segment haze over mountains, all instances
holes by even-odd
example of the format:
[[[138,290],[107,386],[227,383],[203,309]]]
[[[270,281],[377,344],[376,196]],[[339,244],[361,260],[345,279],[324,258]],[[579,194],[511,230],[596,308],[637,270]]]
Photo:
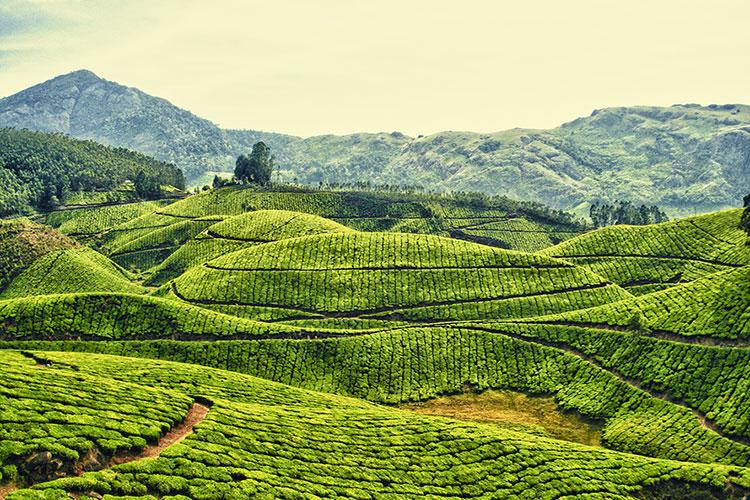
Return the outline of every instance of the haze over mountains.
[[[209,121],[141,91],[99,78],[92,72],[83,70],[63,75],[0,100],[0,125],[68,134],[141,151],[180,166],[190,182],[204,183],[217,171],[232,171],[235,157],[260,139],[268,143],[277,155],[280,179],[310,183],[365,181],[417,185],[436,190],[472,190],[543,202],[557,208],[581,208],[586,202],[627,198],[636,202],[661,205],[672,213],[701,212],[738,205],[750,182],[750,107],[743,105],[676,105],[668,108],[648,107],[608,108],[550,130],[516,129],[494,133],[446,132],[414,138],[398,133],[364,133],[341,136],[326,135],[307,138],[252,130],[224,130]],[[252,122],[252,110],[248,110],[248,121]]]

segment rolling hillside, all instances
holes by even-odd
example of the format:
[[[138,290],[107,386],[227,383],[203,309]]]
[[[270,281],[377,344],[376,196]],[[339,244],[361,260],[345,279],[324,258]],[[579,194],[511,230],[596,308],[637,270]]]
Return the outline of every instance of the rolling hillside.
[[[69,234],[25,221],[4,221],[8,268],[0,297],[0,493],[11,499],[88,497],[124,498],[371,497],[526,498],[743,498],[750,491],[750,247],[738,227],[740,210],[727,210],[650,226],[617,226],[588,231],[565,215],[537,205],[506,200],[417,194],[300,190],[263,191],[228,186],[171,203],[149,202],[51,212],[43,219]],[[597,441],[586,445],[559,438],[532,424],[519,408],[506,408],[500,424],[459,416],[426,415],[409,409],[411,403],[483,394],[488,390],[521,392],[530,402],[541,395],[555,409],[596,430]]]
[[[234,234],[227,233],[227,223],[218,225],[226,219],[259,210],[285,210],[327,218],[351,229],[373,232],[381,231],[432,234],[477,242],[502,248],[535,251],[579,234],[588,228],[569,214],[534,203],[518,202],[505,198],[488,198],[461,195],[449,196],[388,192],[308,190],[284,186],[268,191],[236,186],[231,186],[205,192],[163,207],[143,204],[69,211],[65,215],[49,214],[46,219],[49,224],[86,236],[89,243],[97,245],[114,260],[126,268],[157,273],[150,283],[161,284],[166,278],[177,277],[171,270],[162,275],[162,267],[177,264],[177,270],[185,270],[178,262],[187,254],[193,254],[196,263],[203,258],[201,252],[206,252],[204,262],[241,246],[245,238],[242,232]],[[298,235],[307,234],[299,224],[314,220],[303,216],[286,231],[299,230]],[[83,233],[77,227],[94,224],[99,234]],[[250,223],[255,219],[250,216],[236,220]],[[124,217],[141,213],[138,217]]]
[[[551,257],[561,258],[599,274],[624,287],[634,294],[647,293],[690,281],[721,271],[750,265],[750,248],[745,243],[748,236],[738,227],[743,210],[737,209],[647,226],[613,226],[593,231],[545,249],[540,252]]]
[[[50,228],[24,220],[0,220],[0,290],[4,289],[15,277],[39,258],[53,251],[79,247],[77,242]]]
[[[278,181],[312,183],[356,183],[366,179],[375,183],[417,185],[437,191],[477,191],[544,203],[557,208],[572,209],[597,200],[629,199],[637,203],[658,204],[674,216],[737,207],[750,180],[750,107],[736,104],[702,106],[687,104],[664,107],[605,108],[550,130],[515,129],[492,133],[442,132],[425,137],[410,138],[399,133],[361,133],[344,136],[327,135],[305,138],[248,130],[222,130],[210,122],[141,91],[101,79],[86,69],[60,76],[0,100],[0,125],[67,134],[140,151],[181,167],[190,182],[209,183],[215,171],[232,171],[235,158],[261,139],[271,146],[279,161]]]
[[[58,469],[71,469],[92,450],[107,470],[37,484],[32,490],[20,491],[9,498],[65,498],[68,492],[113,496],[180,495],[192,498],[285,497],[370,497],[374,495],[472,497],[486,495],[550,497],[583,494],[621,497],[661,491],[712,493],[730,481],[742,489],[748,486],[748,469],[657,460],[506,431],[489,426],[416,415],[351,399],[302,390],[252,377],[216,370],[194,369],[188,365],[82,354],[29,353],[52,367],[34,370],[34,361],[16,353],[3,353],[5,389],[17,391],[37,387],[38,393],[26,392],[13,409],[32,402],[39,408],[56,408],[64,415],[83,413],[93,424],[107,411],[121,423],[111,428],[72,425],[64,418],[57,425],[69,441]],[[137,450],[156,440],[160,433],[200,404],[209,405],[205,416],[186,439],[156,458],[111,466],[111,457],[138,458]],[[42,431],[36,440],[14,440],[16,454],[36,449],[46,436]],[[55,397],[55,387],[75,388],[76,400],[61,401]],[[51,427],[40,413],[42,428]],[[148,409],[145,414],[132,412],[132,408]]]

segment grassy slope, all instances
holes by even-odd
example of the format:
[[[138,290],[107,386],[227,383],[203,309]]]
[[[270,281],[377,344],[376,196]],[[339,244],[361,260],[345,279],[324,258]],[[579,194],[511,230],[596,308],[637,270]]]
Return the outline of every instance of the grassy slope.
[[[0,221],[0,290],[4,289],[13,279],[38,258],[50,252],[60,249],[74,248],[80,246],[75,241],[50,228],[23,220],[11,220],[9,221]]]
[[[750,248],[745,244],[746,235],[738,226],[742,210],[737,209],[677,220],[656,225],[642,226],[611,226],[587,233],[542,250],[541,254],[561,258],[597,273],[639,294],[670,287],[678,283],[688,282],[710,274],[750,264]]]
[[[294,386],[389,403],[424,400],[439,395],[459,392],[468,384],[477,390],[505,388],[535,394],[554,394],[561,405],[604,422],[602,438],[605,445],[617,450],[686,461],[715,462],[739,465],[750,465],[750,447],[742,436],[748,436],[747,391],[731,395],[716,391],[728,386],[741,386],[747,364],[738,366],[736,354],[710,358],[718,372],[697,392],[695,382],[701,379],[700,370],[691,378],[678,374],[673,377],[655,365],[639,374],[645,359],[623,378],[616,362],[594,363],[573,351],[558,348],[540,335],[514,333],[511,329],[419,327],[338,339],[289,341],[277,340],[207,342],[101,342],[11,343],[3,345],[34,349],[87,351],[176,360],[239,371]],[[681,359],[664,350],[670,345],[660,344],[663,352],[652,351],[668,366],[674,362],[691,362],[693,371],[707,362],[697,347],[688,351],[692,356]],[[617,346],[618,338],[608,338],[613,346]],[[597,345],[594,336],[590,340],[592,347]],[[661,396],[662,391],[676,399]]]
[[[203,307],[164,297],[97,293],[57,295],[0,301],[0,323],[6,347],[92,351],[177,360],[240,371],[295,386],[390,403],[423,399],[460,390],[465,385],[554,395],[562,405],[603,421],[602,442],[609,448],[667,459],[750,465],[749,360],[747,347],[733,344],[709,346],[689,341],[691,335],[711,335],[716,344],[745,336],[748,275],[745,256],[734,227],[736,213],[726,212],[650,228],[616,228],[597,231],[556,247],[574,253],[591,250],[606,255],[610,248],[633,253],[648,271],[667,256],[671,261],[712,260],[723,270],[657,293],[634,298],[590,271],[544,255],[518,253],[435,236],[355,232],[313,217],[257,211],[229,219],[180,220],[219,229],[211,238],[264,239],[263,235],[293,236],[292,225],[337,231],[252,245],[191,269],[175,282],[177,293]],[[174,473],[165,469],[146,479],[150,472],[133,464],[141,479],[105,473],[54,483],[65,488],[118,488],[155,493],[203,491],[198,484],[162,477]],[[16,342],[28,339],[71,339],[79,336],[114,340],[109,342]],[[243,408],[220,406],[224,425],[248,414]],[[361,317],[380,318],[379,331],[354,329]],[[638,310],[652,332],[634,331],[628,324]],[[294,321],[304,327],[264,323],[247,318],[263,318],[287,321],[302,314],[308,318]],[[353,491],[367,491],[367,481],[359,477],[348,484]],[[539,438],[515,433],[512,442],[543,443]],[[202,338],[261,339],[275,335],[279,339],[200,342]],[[593,286],[586,294],[608,290],[603,296],[558,291]],[[433,327],[420,324],[437,320],[462,322]],[[253,482],[250,491],[279,491]],[[332,321],[343,321],[337,330],[321,330]],[[205,450],[216,450],[214,437],[207,437]],[[283,414],[272,408],[269,419],[285,419]],[[421,482],[415,489],[395,492],[423,494]],[[394,319],[413,326],[393,329]],[[313,335],[344,338],[304,340]],[[147,341],[172,337],[191,341]],[[311,436],[308,428],[299,428],[300,436]],[[183,458],[177,446],[169,451]]]
[[[301,337],[306,335],[306,331],[298,327],[279,325],[271,325],[222,313],[164,298],[122,293],[91,292],[85,293],[55,294],[4,300],[0,300],[0,337],[7,339],[24,338],[42,338],[51,339],[80,338],[96,340],[166,338],[214,338],[238,336],[284,335]]]
[[[81,237],[102,233],[111,228],[146,214],[151,213],[166,204],[166,200],[159,201],[145,201],[108,206],[62,210],[50,212],[45,215],[44,223],[53,226],[65,234]]]
[[[258,496],[361,497],[390,494],[404,497],[501,495],[549,498],[561,495],[629,496],[648,491],[653,484],[673,480],[683,489],[722,489],[729,479],[730,467],[656,460],[527,435],[487,425],[423,416],[343,398],[304,391],[246,376],[170,363],[81,354],[38,353],[54,362],[51,368],[35,369],[14,352],[1,355],[17,376],[43,380],[47,371],[65,380],[76,365],[76,376],[86,381],[100,380],[112,387],[134,387],[133,394],[150,393],[163,397],[181,392],[176,404],[184,404],[186,391],[214,401],[208,416],[185,441],[168,449],[161,457],[118,466],[109,471],[85,473],[82,477],[41,483],[31,491],[18,492],[10,498],[54,498],[69,491],[89,491],[116,496],[183,494],[195,498]],[[731,480],[746,487],[750,484],[750,472],[735,467]],[[75,432],[76,426],[64,420],[57,424],[59,434]],[[91,397],[92,383],[80,387],[81,397]],[[55,397],[55,389],[47,389],[39,398]],[[96,418],[96,408],[88,410]]]
[[[127,272],[113,264],[108,258],[89,248],[85,247],[51,252],[36,260],[9,284],[7,288],[0,294],[0,299],[9,299],[27,296],[83,292],[104,292],[145,293],[145,289],[133,283]]]
[[[236,186],[204,192],[114,227],[101,240],[104,250],[123,266],[145,270],[161,263],[180,246],[190,241],[207,227],[208,221],[218,222],[224,218],[258,210],[287,210],[325,217],[357,230],[426,233],[472,240],[479,238],[482,242],[501,247],[535,251],[553,243],[577,235],[582,227],[555,219],[548,220],[546,214],[535,212],[537,208],[509,201],[499,200],[488,206],[467,200],[447,198],[431,195],[334,191],[308,191],[262,192]],[[507,224],[482,231],[481,225],[508,220]]]
[[[568,310],[618,300],[630,295],[595,275],[566,263],[540,256],[498,249],[457,240],[426,235],[386,233],[340,232],[284,240],[251,247],[231,253],[189,270],[173,282],[172,289],[179,298],[196,304],[249,306],[291,310],[301,315],[320,314],[330,317],[369,317],[398,316],[414,321],[422,321],[535,315],[542,311]]]
[[[572,324],[594,324],[625,328],[632,325],[634,316],[638,317],[637,327],[678,336],[750,341],[750,265],[706,276],[693,282],[678,285],[665,290],[588,309],[583,309],[534,319],[530,321],[557,322]]]
[[[154,269],[147,283],[157,285],[164,284],[169,280],[177,277],[190,268],[231,252],[259,244],[294,237],[331,232],[343,232],[352,230],[342,225],[327,219],[309,214],[279,210],[260,210],[226,218],[210,226],[195,238],[188,241]]]

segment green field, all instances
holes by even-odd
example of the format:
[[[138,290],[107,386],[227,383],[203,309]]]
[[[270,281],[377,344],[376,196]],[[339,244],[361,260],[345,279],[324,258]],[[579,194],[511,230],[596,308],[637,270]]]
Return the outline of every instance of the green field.
[[[618,226],[592,230],[558,213],[501,199],[366,191],[264,190],[234,186],[206,191],[172,203],[164,201],[81,207],[50,213],[37,221],[13,220],[0,224],[0,495],[16,500],[34,498],[380,498],[742,498],[750,493],[750,245],[739,225],[741,210],[730,210],[648,226]]]

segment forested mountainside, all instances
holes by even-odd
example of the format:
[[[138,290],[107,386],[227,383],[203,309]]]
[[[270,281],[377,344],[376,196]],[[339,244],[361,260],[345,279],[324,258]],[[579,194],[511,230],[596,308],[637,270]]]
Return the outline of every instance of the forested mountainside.
[[[1,128],[0,133],[0,216],[27,213],[33,209],[49,210],[60,204],[81,202],[84,198],[97,198],[101,201],[119,200],[125,197],[116,192],[125,181],[134,181],[140,172],[158,184],[184,188],[185,181],[182,172],[176,167],[131,150],[105,146],[92,141],[83,141],[59,134],[45,133],[7,128]]]
[[[478,191],[545,203],[554,207],[570,209],[589,202],[628,199],[638,204],[661,205],[674,215],[739,206],[744,187],[750,184],[750,108],[743,105],[677,105],[670,107],[633,107],[602,109],[551,130],[516,129],[494,133],[444,132],[413,139],[397,132],[336,136],[328,135],[306,138],[248,130],[224,130],[157,97],[102,79],[86,70],[61,76],[0,100],[0,125],[59,132],[141,151],[180,166],[190,182],[208,183],[214,171],[232,171],[235,158],[261,139],[271,146],[279,162],[278,180],[312,183],[354,183],[367,179],[374,183],[419,185],[432,190]]]

